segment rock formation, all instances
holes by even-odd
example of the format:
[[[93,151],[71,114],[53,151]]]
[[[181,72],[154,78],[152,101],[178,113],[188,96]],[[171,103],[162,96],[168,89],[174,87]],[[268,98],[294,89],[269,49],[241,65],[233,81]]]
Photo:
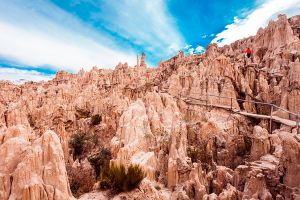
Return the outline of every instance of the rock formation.
[[[0,165],[1,182],[0,191],[0,199],[44,199],[46,200],[73,199],[69,186],[68,178],[66,170],[62,148],[58,137],[53,131],[47,131],[39,138],[35,139],[30,130],[21,125],[9,127],[2,137],[2,142],[0,145],[0,154],[1,158]]]
[[[296,139],[297,127],[295,122],[300,112],[300,36],[300,16],[295,16],[289,19],[284,15],[280,15],[277,21],[271,21],[267,27],[259,29],[256,35],[221,47],[211,43],[204,54],[186,56],[182,52],[166,61],[160,62],[158,68],[147,68],[144,53],[139,66],[133,67],[120,63],[115,68],[106,70],[94,68],[90,71],[80,70],[76,75],[60,70],[54,79],[47,82],[28,82],[21,85],[15,85],[6,81],[0,81],[0,199],[73,199],[70,188],[74,191],[82,190],[71,176],[85,172],[94,175],[91,158],[103,149],[111,152],[111,162],[122,163],[126,165],[133,163],[139,164],[147,174],[139,189],[111,197],[107,191],[99,191],[95,177],[91,182],[96,191],[83,195],[80,199],[207,199],[300,199],[300,193],[300,142]],[[244,51],[249,46],[253,51],[253,61],[244,58]],[[75,135],[81,145],[80,151],[74,149],[71,142]]]
[[[140,65],[139,66],[143,68],[147,68],[146,61],[146,57],[145,53],[142,53]]]

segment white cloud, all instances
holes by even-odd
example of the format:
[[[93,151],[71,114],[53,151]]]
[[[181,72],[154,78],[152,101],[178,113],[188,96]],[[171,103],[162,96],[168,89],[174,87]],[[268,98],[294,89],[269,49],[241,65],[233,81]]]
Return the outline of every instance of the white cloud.
[[[74,37],[72,42],[65,41],[61,38],[54,38],[47,34],[37,31],[29,31],[6,23],[0,22],[0,31],[1,29],[0,42],[1,46],[0,51],[0,55],[17,63],[32,66],[41,66],[48,65],[58,69],[64,69],[72,71],[76,71],[83,67],[86,68],[90,68],[96,65],[101,65],[101,67],[112,67],[120,61],[134,63],[134,54],[131,55],[114,50],[97,43],[97,41],[90,40],[86,38],[82,38],[78,40]]]
[[[144,47],[149,47],[155,50],[159,54],[166,56],[176,53],[182,48],[184,47],[185,43],[172,18],[168,12],[167,5],[167,1],[163,0],[121,0],[117,1],[101,1],[101,12],[94,13],[94,19],[103,21],[107,26],[107,28],[136,44],[139,44]]]
[[[189,54],[192,55],[194,54],[194,48],[189,48],[188,51]]]
[[[290,16],[300,13],[300,0],[266,0],[263,4],[252,12],[244,19],[240,19],[236,16],[233,23],[226,26],[224,31],[216,35],[216,36],[212,41],[212,43],[218,43],[219,46],[223,46],[231,43],[239,39],[253,35],[255,35],[257,31],[260,27],[265,27],[270,19],[276,18],[278,14],[286,14]]]
[[[191,55],[202,53],[206,50],[205,49],[203,46],[198,45],[196,48],[192,47],[192,45],[186,45],[184,49],[184,51]]]
[[[191,47],[193,46],[191,45],[186,44],[184,48],[184,50],[187,50]]]
[[[136,52],[129,48],[123,49],[116,43],[112,37],[106,34],[85,25],[77,18],[64,11],[53,4],[46,1],[36,1],[32,2],[17,0],[12,0],[5,3],[0,3],[0,57],[4,58],[20,65],[32,66],[36,67],[45,66],[49,66],[54,69],[63,69],[75,72],[82,68],[88,69],[96,65],[102,68],[109,68],[113,67],[119,62],[127,62],[133,66],[136,62]],[[169,23],[168,15],[164,7],[164,3],[159,1],[152,3],[146,0],[141,8],[131,7],[128,1],[126,5],[126,10],[116,10],[120,13],[115,15],[105,15],[121,27],[116,31],[122,31],[128,29],[128,31],[123,33],[124,37],[133,38],[137,38],[141,43],[152,47],[155,51],[159,51],[164,45],[164,51],[174,52],[178,50],[181,43],[178,35]],[[144,23],[140,20],[136,20],[129,23],[122,16],[129,14],[131,20],[142,18],[148,20]],[[117,9],[124,6],[119,3],[110,3]],[[137,15],[134,9],[140,10]],[[140,5],[139,0],[135,4]],[[135,25],[136,30],[132,30]],[[155,36],[159,39],[154,40]],[[153,46],[150,45],[153,41]]]
[[[14,68],[4,68],[0,67],[0,80],[7,80],[11,81],[15,83],[22,83],[26,81],[36,81],[34,82],[43,81],[47,81],[55,77],[53,76],[55,75],[50,75],[46,74],[33,70],[22,70]]]
[[[199,46],[196,47],[195,52],[196,53],[201,53],[205,51],[205,48],[204,47],[199,45]]]

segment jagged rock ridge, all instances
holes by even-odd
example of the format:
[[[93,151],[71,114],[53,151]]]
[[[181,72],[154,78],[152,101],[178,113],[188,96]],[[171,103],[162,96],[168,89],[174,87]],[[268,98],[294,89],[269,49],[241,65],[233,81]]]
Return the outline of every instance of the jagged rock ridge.
[[[141,190],[134,191],[129,194],[121,194],[115,198],[164,199],[299,199],[300,143],[293,137],[296,133],[296,128],[273,122],[270,130],[269,120],[251,118],[221,108],[209,107],[186,101],[186,99],[199,99],[208,104],[228,106],[254,114],[271,114],[270,106],[250,103],[246,101],[258,101],[274,104],[295,113],[300,113],[300,36],[300,15],[289,19],[284,15],[280,15],[277,21],[271,21],[265,29],[259,29],[256,36],[240,40],[220,48],[213,44],[208,47],[205,54],[184,56],[182,52],[167,61],[160,63],[157,69],[146,67],[144,54],[140,64],[133,68],[125,64],[118,64],[114,70],[105,70],[94,68],[88,72],[81,70],[77,75],[60,71],[53,80],[42,83],[29,82],[22,85],[14,85],[8,82],[1,82],[0,99],[0,156],[6,160],[0,162],[0,197],[4,199],[72,199],[67,178],[65,164],[84,166],[86,159],[74,161],[69,150],[69,138],[78,131],[92,133],[99,138],[101,145],[111,150],[113,158],[111,162],[139,163],[147,173],[147,177],[141,186]],[[272,115],[285,119],[296,120],[294,116],[275,108]],[[102,123],[91,127],[90,118],[97,114],[102,115]],[[253,61],[244,58],[244,51],[248,46],[254,51]],[[97,149],[92,146],[82,157],[87,157]],[[87,194],[81,198],[88,199],[97,194]],[[155,185],[160,185],[161,190],[156,190]],[[104,193],[98,193],[102,198],[106,198]]]

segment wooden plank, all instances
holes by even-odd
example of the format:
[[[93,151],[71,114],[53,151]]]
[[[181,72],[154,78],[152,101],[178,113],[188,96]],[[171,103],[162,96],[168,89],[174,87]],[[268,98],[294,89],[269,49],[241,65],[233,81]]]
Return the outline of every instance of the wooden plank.
[[[256,114],[238,110],[237,109],[233,109],[233,110],[235,113],[243,115],[249,117],[260,119],[271,119],[271,116],[265,115]],[[296,127],[296,122],[291,120],[284,119],[276,116],[272,116],[272,120],[278,123],[279,123],[292,127]],[[197,102],[189,100],[184,100],[186,103],[196,105],[207,106],[206,103]],[[231,110],[231,108],[230,106],[218,105],[213,105],[213,104],[209,106],[211,106],[217,108],[225,109],[227,110]]]
[[[239,111],[236,113],[241,114],[242,114],[242,115],[254,118],[263,119],[270,119],[270,116],[257,114],[245,112],[246,111]]]
[[[275,116],[273,116],[273,120],[279,123],[287,125],[287,126],[296,127],[296,122],[291,120],[285,119]]]
[[[199,101],[204,101],[206,100],[187,99],[183,99],[187,104],[203,106],[211,106],[217,108],[225,109],[227,110],[231,110],[236,113],[239,114],[249,117],[260,119],[271,119],[276,122],[279,123],[292,127],[296,127],[297,125],[298,124],[294,121],[286,119],[281,118],[276,116],[262,115],[258,114],[250,113],[233,108],[230,107],[232,106],[217,105],[213,104],[207,105],[206,103],[202,103]]]

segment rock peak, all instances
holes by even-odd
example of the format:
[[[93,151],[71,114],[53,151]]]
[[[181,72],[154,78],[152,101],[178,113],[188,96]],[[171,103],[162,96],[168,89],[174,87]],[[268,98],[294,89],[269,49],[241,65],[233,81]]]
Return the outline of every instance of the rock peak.
[[[140,67],[145,68],[147,68],[146,59],[146,54],[143,52],[141,56]]]

